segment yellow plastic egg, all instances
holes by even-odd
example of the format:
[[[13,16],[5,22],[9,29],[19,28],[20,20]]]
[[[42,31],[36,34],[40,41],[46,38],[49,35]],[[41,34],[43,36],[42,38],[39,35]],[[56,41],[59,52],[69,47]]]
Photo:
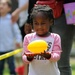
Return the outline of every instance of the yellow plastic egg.
[[[47,42],[43,40],[34,40],[36,41],[31,41],[33,42],[29,43],[27,47],[30,52],[35,53],[40,53],[46,51],[48,46]]]

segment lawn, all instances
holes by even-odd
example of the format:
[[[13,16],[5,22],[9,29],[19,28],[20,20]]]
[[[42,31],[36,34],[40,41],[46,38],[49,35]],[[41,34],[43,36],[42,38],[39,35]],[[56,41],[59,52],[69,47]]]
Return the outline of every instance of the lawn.
[[[72,68],[72,75],[75,75],[75,57],[73,58],[71,58],[70,61]]]
[[[75,75],[75,57],[73,58],[71,58],[70,61],[72,68],[72,75]],[[4,75],[9,75],[9,69],[8,71],[7,65],[5,66]]]

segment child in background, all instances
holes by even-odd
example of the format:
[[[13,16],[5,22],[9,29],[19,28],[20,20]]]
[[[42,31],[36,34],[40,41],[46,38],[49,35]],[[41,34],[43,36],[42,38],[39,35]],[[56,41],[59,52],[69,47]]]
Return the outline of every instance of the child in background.
[[[49,29],[52,24],[53,24],[54,20],[53,13],[52,9],[48,6],[44,5],[38,5],[34,7],[32,12],[31,15],[33,26],[33,28],[35,32],[30,34],[28,34],[24,37],[23,48],[24,48],[22,58],[24,62],[24,63],[29,64],[29,68],[28,75],[60,75],[60,72],[58,68],[57,62],[60,58],[61,52],[62,51],[61,48],[61,39],[59,35],[58,34],[49,32]],[[39,55],[34,54],[29,51],[28,51],[27,47],[30,42],[37,40],[38,40],[40,39],[44,40],[48,43],[48,47],[47,51],[46,51],[43,53],[37,54]]]
[[[28,34],[33,32],[32,26],[31,22],[27,20],[24,26],[24,30],[25,34]]]
[[[11,15],[9,13],[11,10],[12,4],[10,0],[0,0],[0,55],[2,55],[9,52],[13,51],[15,48],[15,44],[17,49],[18,48],[21,47],[22,39],[22,37],[18,26],[17,23],[12,23],[11,19]],[[15,69],[14,56],[11,56],[11,57],[1,60],[0,61],[0,75],[3,75],[3,73],[5,61],[7,61],[10,73],[10,75],[16,75]],[[15,43],[14,41],[15,39]]]

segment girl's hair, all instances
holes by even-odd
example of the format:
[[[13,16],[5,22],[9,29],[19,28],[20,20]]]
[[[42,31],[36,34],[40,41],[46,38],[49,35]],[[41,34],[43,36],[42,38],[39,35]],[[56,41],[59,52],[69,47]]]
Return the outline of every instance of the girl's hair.
[[[32,10],[32,12],[30,18],[33,20],[36,15],[38,12],[42,12],[46,17],[47,18],[50,20],[53,19],[54,21],[53,13],[52,9],[47,5],[38,5],[34,6],[34,8]]]

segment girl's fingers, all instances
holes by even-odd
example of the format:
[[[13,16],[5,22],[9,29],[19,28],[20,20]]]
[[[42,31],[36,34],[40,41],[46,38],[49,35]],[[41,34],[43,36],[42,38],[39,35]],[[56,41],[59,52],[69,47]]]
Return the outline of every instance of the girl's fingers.
[[[23,53],[27,56],[35,56],[37,54],[27,53]]]

